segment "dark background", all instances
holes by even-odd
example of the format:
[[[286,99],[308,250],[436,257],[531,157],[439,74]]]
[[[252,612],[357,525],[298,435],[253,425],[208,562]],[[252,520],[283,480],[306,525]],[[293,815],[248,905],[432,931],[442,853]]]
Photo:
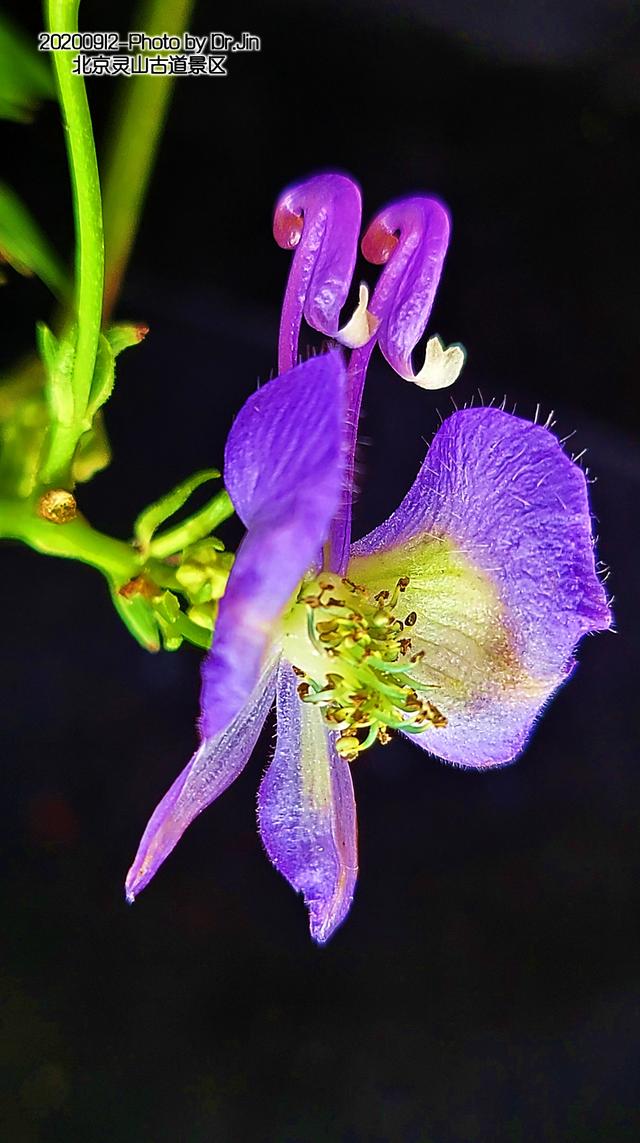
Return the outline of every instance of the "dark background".
[[[191,30],[251,31],[263,37],[262,54],[230,58],[228,79],[180,80],[119,316],[148,321],[148,341],[123,359],[107,418],[116,460],[81,493],[81,507],[97,527],[125,536],[138,509],[189,472],[219,462],[233,412],[275,365],[278,307],[289,264],[269,235],[272,202],[287,181],[330,165],[352,172],[363,186],[365,221],[387,200],[414,190],[436,191],[452,208],[455,233],[430,329],[466,344],[470,359],[453,395],[458,403],[496,398],[525,415],[556,409],[556,430],[574,453],[586,448],[601,559],[610,567],[618,633],[583,641],[578,673],[554,702],[517,765],[484,776],[452,769],[400,741],[365,756],[355,769],[361,837],[361,877],[350,920],[323,951],[310,945],[303,906],[262,855],[254,824],[255,791],[271,745],[269,733],[240,780],[194,826],[133,910],[124,905],[121,883],[149,813],[194,748],[199,659],[195,651],[148,656],[118,623],[96,573],[7,545],[2,552],[3,877],[1,1065],[6,1089],[2,1138],[12,1143],[237,1143],[495,1143],[629,1141],[639,1138],[637,1071],[638,956],[632,937],[635,902],[638,729],[638,341],[639,41],[636,4],[601,0],[364,4],[198,6]],[[426,394],[403,384],[377,360],[365,397],[357,534],[384,518],[406,489],[451,396]],[[4,172],[64,250],[70,250],[71,222],[63,143],[55,107],[47,107],[32,128],[2,125]],[[50,312],[45,291],[14,276],[2,294],[2,364],[32,342],[34,321]],[[81,27],[126,29],[128,5],[85,2]],[[89,84],[98,140],[103,136],[113,80]],[[18,13],[34,32],[41,26],[34,11]]]

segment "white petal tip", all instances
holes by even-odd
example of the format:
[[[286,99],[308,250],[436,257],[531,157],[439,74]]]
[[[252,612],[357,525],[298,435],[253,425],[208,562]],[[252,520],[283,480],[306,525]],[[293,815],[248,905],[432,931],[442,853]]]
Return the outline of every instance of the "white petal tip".
[[[335,339],[347,348],[353,349],[360,348],[368,342],[376,331],[379,325],[379,319],[368,311],[369,291],[365,283],[361,283],[359,290],[359,299],[357,307],[348,323],[335,335]]]
[[[454,383],[460,375],[466,359],[466,352],[460,344],[453,344],[446,348],[438,336],[434,336],[427,342],[425,358],[425,362],[418,374],[405,378],[412,381],[420,387],[429,390],[436,390],[447,387]]]

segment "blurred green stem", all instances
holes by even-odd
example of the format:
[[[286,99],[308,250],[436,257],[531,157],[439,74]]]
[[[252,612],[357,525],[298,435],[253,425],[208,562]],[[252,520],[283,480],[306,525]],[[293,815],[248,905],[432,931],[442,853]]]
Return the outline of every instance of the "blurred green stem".
[[[62,51],[52,53],[64,123],[69,164],[72,182],[76,238],[75,314],[78,330],[72,377],[73,401],[73,420],[71,424],[59,422],[53,426],[47,454],[42,471],[42,481],[47,484],[67,484],[70,480],[70,468],[87,405],[95,364],[101,325],[104,281],[104,246],[100,184],[91,121],[84,82],[80,76],[72,74],[72,53]],[[45,0],[46,23],[50,32],[77,32],[79,0]]]
[[[106,258],[106,273],[104,307],[104,323],[108,321],[118,295],[134,241],[174,82],[174,76],[138,76],[123,80],[114,112],[112,130],[107,145],[104,167],[104,215]],[[186,31],[195,0],[175,0],[170,6],[163,0],[145,0],[134,15],[132,27],[153,35],[166,32],[172,35],[180,35]]]
[[[0,536],[22,541],[41,553],[79,560],[100,570],[115,586],[120,586],[136,576],[141,571],[142,559],[127,542],[114,539],[97,531],[81,516],[64,524],[53,523],[38,516],[37,503],[32,501],[22,501],[0,500]]]

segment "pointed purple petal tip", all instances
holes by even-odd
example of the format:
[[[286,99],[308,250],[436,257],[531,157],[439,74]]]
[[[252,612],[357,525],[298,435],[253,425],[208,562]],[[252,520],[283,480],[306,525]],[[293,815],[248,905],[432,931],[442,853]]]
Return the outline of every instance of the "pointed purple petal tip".
[[[191,822],[230,786],[243,769],[253,750],[273,702],[275,682],[274,664],[270,660],[242,709],[224,730],[212,738],[205,738],[187,766],[178,777],[152,814],[125,882],[126,897],[130,905],[147,885],[174,848]]]
[[[260,787],[258,805],[260,833],[268,855],[274,865],[303,897],[308,910],[311,937],[319,944],[325,944],[348,914],[353,898],[357,875],[357,832],[355,803],[349,765],[337,754],[318,710],[300,702],[296,687],[297,681],[290,666],[283,661],[278,675],[278,737],[275,755]]]

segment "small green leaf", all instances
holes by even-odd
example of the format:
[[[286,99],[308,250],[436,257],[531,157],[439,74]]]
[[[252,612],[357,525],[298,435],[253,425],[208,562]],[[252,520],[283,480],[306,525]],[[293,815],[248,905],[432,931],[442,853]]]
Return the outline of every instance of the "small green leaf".
[[[115,358],[113,349],[109,341],[104,335],[100,335],[86,414],[86,420],[89,426],[98,410],[105,404],[112,392],[115,380]]]
[[[63,266],[44,233],[15,193],[6,183],[0,181],[0,259],[8,262],[21,274],[36,274],[60,301],[69,300],[71,287]]]
[[[2,14],[0,14],[0,117],[21,122],[30,122],[37,103],[46,98],[55,99],[55,88],[48,60],[36,50],[32,42]]]
[[[161,647],[158,623],[155,617],[150,601],[140,593],[127,598],[123,596],[114,590],[112,596],[114,607],[129,630],[139,644],[147,650],[153,652],[159,651]]]
[[[86,414],[86,422],[90,425],[96,413],[106,402],[112,393],[115,381],[115,358],[125,349],[140,342],[149,330],[143,325],[121,324],[110,327],[105,334],[100,336]]]
[[[177,512],[181,508],[196,489],[206,482],[220,477],[220,472],[214,468],[196,473],[179,484],[173,489],[141,512],[134,524],[134,534],[138,547],[143,551],[148,551],[153,536],[159,526]]]
[[[147,326],[141,323],[136,324],[132,323],[122,323],[113,325],[106,330],[105,336],[110,345],[115,358],[125,349],[131,346],[138,344],[143,341],[149,331]]]
[[[59,349],[59,343],[57,338],[45,323],[41,322],[36,325],[36,334],[38,347],[45,369],[49,372],[54,370],[56,366],[56,361]]]
[[[76,340],[76,328],[72,328],[58,340],[49,328],[43,323],[38,323],[36,327],[37,344],[45,369],[46,380],[45,389],[48,404],[51,411],[52,420],[65,425],[71,424],[74,413],[73,370]]]

